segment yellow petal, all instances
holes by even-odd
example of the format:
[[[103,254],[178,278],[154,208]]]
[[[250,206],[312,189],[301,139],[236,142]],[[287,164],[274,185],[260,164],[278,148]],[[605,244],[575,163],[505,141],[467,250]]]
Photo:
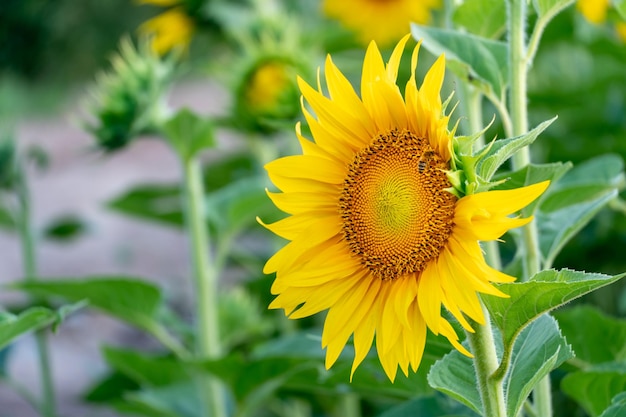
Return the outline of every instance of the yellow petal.
[[[288,271],[294,263],[303,262],[308,261],[315,252],[320,251],[337,244],[340,239],[332,239],[332,229],[322,228],[318,228],[314,225],[305,232],[308,237],[290,242],[274,254],[266,263],[263,270],[266,275],[281,270]],[[331,238],[327,237],[331,234]]]
[[[285,177],[310,179],[331,184],[342,184],[346,174],[346,169],[338,163],[332,160],[316,156],[308,155],[297,155],[280,158],[265,165],[266,170],[270,173]]]
[[[343,108],[333,101],[325,97],[319,92],[314,89],[303,80],[298,77],[298,84],[304,97],[315,113],[320,124],[324,125],[337,137],[347,137],[358,143],[366,140],[368,141],[377,133],[368,131],[368,127],[371,123],[366,113],[355,117]]]
[[[507,215],[511,214],[521,209],[529,204],[536,199],[546,190],[550,183],[549,181],[544,181],[539,183],[515,189],[489,191],[466,196],[459,200],[457,204],[456,212],[473,213],[483,209],[492,214]]]
[[[436,336],[440,330],[439,326],[441,309],[442,293],[438,278],[439,272],[439,268],[436,262],[431,262],[422,273],[418,281],[418,302],[421,314],[427,325]]]
[[[408,34],[401,39],[395,47],[389,60],[386,69],[387,73],[387,77],[391,82],[395,83],[397,79],[398,70],[400,65],[400,61],[407,42],[412,35]]]
[[[338,195],[328,193],[310,192],[282,193],[274,193],[266,190],[266,193],[275,205],[278,208],[286,213],[291,214],[307,213],[313,211],[318,212],[320,211],[328,213],[336,212],[336,208]],[[339,222],[339,216],[337,216],[337,222]]]
[[[426,97],[433,106],[432,110],[438,114],[441,113],[441,103],[440,92],[443,82],[445,71],[445,57],[442,53],[428,71],[419,90],[421,94],[426,96]]]
[[[369,277],[365,277],[361,280],[360,285],[356,285],[353,290],[334,305],[329,311],[325,321],[322,339],[322,346],[327,348],[325,365],[328,370],[336,361],[348,340],[351,334],[355,332],[361,322],[365,320],[372,320],[369,316],[372,304],[378,294],[378,290],[380,286],[380,281],[368,279]]]

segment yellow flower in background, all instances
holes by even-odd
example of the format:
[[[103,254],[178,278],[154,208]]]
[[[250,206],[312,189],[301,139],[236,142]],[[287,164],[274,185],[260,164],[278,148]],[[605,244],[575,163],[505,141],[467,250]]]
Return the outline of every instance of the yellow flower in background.
[[[373,40],[383,47],[395,43],[406,33],[410,30],[409,26],[411,22],[422,24],[429,23],[431,10],[440,7],[441,0],[324,0],[323,11],[328,17],[339,20],[345,27],[355,32],[360,40],[365,44]]]
[[[188,48],[190,43],[195,29],[195,25],[193,21],[186,13],[184,7],[174,7],[147,21],[140,26],[140,32],[152,37],[152,47],[155,52],[162,55],[177,47],[184,49]],[[151,4],[159,6],[173,6],[182,2],[179,0],[141,0],[140,2],[146,4]]]
[[[291,80],[290,75],[290,68],[283,62],[268,62],[256,69],[250,78],[246,93],[246,98],[250,107],[255,109],[261,113],[271,111],[277,104],[281,95],[290,85]]]
[[[580,12],[588,21],[592,23],[597,24],[603,23],[606,19],[608,9],[610,5],[610,0],[578,0],[577,4],[577,8]]]
[[[442,304],[468,331],[473,330],[466,316],[478,323],[485,324],[477,292],[507,297],[489,282],[509,282],[515,279],[486,265],[478,242],[497,239],[510,229],[524,225],[532,219],[506,217],[535,200],[547,187],[547,182],[513,190],[484,192],[458,198],[448,191],[452,186],[445,172],[450,168],[452,133],[447,129],[449,117],[444,115],[440,95],[446,61],[442,55],[432,66],[418,90],[415,77],[419,45],[413,50],[411,74],[403,95],[396,83],[400,60],[408,38],[408,34],[396,46],[386,65],[375,43],[370,44],[364,59],[360,97],[328,56],[324,67],[329,97],[324,96],[320,82],[316,89],[299,79],[300,90],[313,113],[301,106],[315,142],[303,137],[299,123],[295,129],[304,154],[281,158],[266,165],[270,179],[282,192],[268,194],[276,206],[291,216],[265,226],[274,233],[290,241],[265,263],[264,273],[277,273],[271,292],[277,296],[269,308],[282,308],[291,319],[306,317],[328,309],[321,344],[326,349],[326,368],[332,367],[352,334],[355,351],[352,374],[368,353],[375,337],[379,359],[388,377],[394,381],[398,366],[407,375],[409,366],[416,371],[421,361],[426,339],[426,329],[444,336],[462,353],[471,355],[461,344],[452,326],[441,314]]]
[[[622,42],[626,42],[626,22],[617,22],[615,26],[616,31],[619,37],[622,41]]]
[[[292,123],[299,116],[299,99],[300,95],[296,81],[297,74],[308,67],[302,62],[297,61],[298,56],[280,56],[277,49],[267,55],[261,54],[257,59],[253,59],[251,65],[243,65],[245,70],[240,79],[236,88],[234,112],[234,117],[238,125],[245,130],[268,133],[283,129],[286,123]]]
[[[586,20],[594,24],[602,24],[606,22],[609,8],[611,7],[611,0],[577,0],[577,8]],[[622,42],[626,42],[626,22],[620,21],[615,23],[615,32]]]

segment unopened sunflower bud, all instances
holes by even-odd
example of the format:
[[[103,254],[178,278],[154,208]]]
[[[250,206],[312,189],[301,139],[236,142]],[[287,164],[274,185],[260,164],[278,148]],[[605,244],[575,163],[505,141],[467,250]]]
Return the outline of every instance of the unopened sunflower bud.
[[[191,42],[195,29],[196,25],[193,18],[188,13],[189,6],[182,0],[140,0],[140,3],[161,6],[170,6],[172,7],[142,24],[138,29],[141,34],[151,38],[151,46],[154,52],[160,55],[164,55],[172,49],[179,48],[186,50]]]
[[[100,74],[97,79],[91,111],[96,120],[96,124],[88,125],[87,129],[96,137],[99,146],[106,151],[114,151],[122,148],[139,135],[156,131],[165,112],[164,96],[170,84],[175,66],[174,57],[160,58],[145,42],[136,47],[127,39],[121,42],[119,54],[113,57],[111,71]]]
[[[300,110],[299,95],[296,80],[296,74],[300,71],[295,63],[281,57],[267,57],[260,60],[251,66],[240,82],[236,92],[235,115],[238,124],[246,130],[259,130],[263,132],[271,132],[281,125],[293,121],[298,115]]]
[[[261,19],[251,26],[250,33],[243,33],[239,38],[243,53],[236,67],[240,71],[235,75],[234,90],[235,98],[233,112],[234,124],[243,130],[270,133],[291,124],[300,114],[300,95],[297,83],[297,75],[308,79],[313,66],[309,61],[316,55],[303,41],[298,29],[287,16],[278,14],[266,19]]]

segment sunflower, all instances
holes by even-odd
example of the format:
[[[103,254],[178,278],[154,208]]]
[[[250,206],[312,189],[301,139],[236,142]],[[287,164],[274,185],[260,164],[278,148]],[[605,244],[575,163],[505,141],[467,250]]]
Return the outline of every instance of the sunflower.
[[[195,25],[193,21],[187,14],[183,6],[173,7],[142,24],[139,29],[140,32],[152,37],[152,47],[155,52],[162,55],[177,47],[187,49],[191,41],[195,29]],[[140,3],[161,6],[175,6],[181,3],[182,0],[139,0]]]
[[[590,22],[596,24],[603,23],[606,19],[607,15],[607,11],[610,5],[610,0],[578,0],[576,5],[581,14]]]
[[[397,44],[386,66],[375,43],[371,42],[364,58],[360,98],[329,56],[325,64],[325,75],[330,97],[324,97],[320,82],[316,90],[299,78],[299,86],[314,115],[302,107],[315,141],[306,140],[297,124],[296,133],[303,150],[303,155],[283,157],[266,165],[269,177],[282,193],[267,192],[277,207],[292,216],[264,226],[290,242],[266,262],[264,273],[277,273],[271,292],[277,296],[269,308],[282,308],[290,318],[302,318],[328,309],[322,336],[322,347],[326,348],[326,367],[331,368],[352,334],[355,351],[352,374],[368,353],[375,335],[378,356],[386,374],[393,381],[399,367],[407,376],[409,365],[415,372],[420,364],[425,344],[427,327],[435,334],[443,334],[462,354],[471,355],[461,344],[453,326],[440,314],[442,305],[469,331],[474,331],[466,316],[481,325],[485,322],[477,292],[506,297],[489,282],[510,282],[515,279],[489,267],[484,260],[478,241],[498,239],[508,230],[528,223],[531,219],[506,217],[530,203],[546,189],[547,182],[513,190],[490,191],[456,198],[446,172],[450,167],[452,134],[447,128],[449,116],[444,116],[440,94],[446,61],[441,55],[429,70],[420,88],[416,86],[415,74],[419,44],[413,50],[411,74],[403,97],[396,83],[397,73],[408,35]]]
[[[605,23],[607,21],[608,13],[611,4],[610,0],[577,0],[577,8],[587,21],[597,25]],[[626,42],[626,22],[622,21],[616,21],[614,28],[618,37],[622,42]]]
[[[399,40],[409,29],[410,22],[425,24],[430,21],[431,10],[440,7],[441,0],[323,0],[323,11],[328,17],[339,20],[345,27],[355,32],[364,45],[374,40],[383,47]]]

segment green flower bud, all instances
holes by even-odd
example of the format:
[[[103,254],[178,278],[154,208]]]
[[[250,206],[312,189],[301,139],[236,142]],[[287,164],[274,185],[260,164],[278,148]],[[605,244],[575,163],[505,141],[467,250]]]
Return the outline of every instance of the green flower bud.
[[[144,41],[136,49],[129,39],[121,41],[119,54],[113,57],[111,71],[100,74],[97,79],[91,111],[97,122],[93,125],[88,125],[87,129],[96,137],[99,146],[106,151],[114,151],[122,148],[139,135],[156,131],[165,112],[164,96],[170,84],[175,67],[175,58],[171,56],[164,58],[159,57]]]
[[[299,70],[296,64],[282,57],[264,57],[245,74],[236,92],[235,115],[238,123],[247,130],[257,130],[268,133],[286,123],[290,123],[298,116],[300,111],[299,92],[296,81]]]
[[[312,67],[310,60],[313,54],[302,42],[298,31],[285,16],[274,16],[274,20],[257,22],[253,27],[252,33],[242,35],[240,39],[244,52],[237,67],[240,71],[236,76],[234,91],[235,97],[232,117],[236,126],[244,130],[271,133],[293,123],[300,113],[300,94],[296,77],[308,78]]]

